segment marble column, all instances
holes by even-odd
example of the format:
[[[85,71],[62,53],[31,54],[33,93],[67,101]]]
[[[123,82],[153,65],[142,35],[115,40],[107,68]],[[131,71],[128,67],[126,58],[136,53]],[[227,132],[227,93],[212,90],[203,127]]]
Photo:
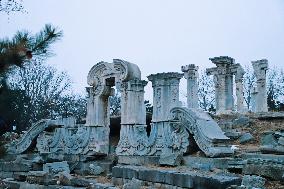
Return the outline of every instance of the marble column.
[[[252,64],[254,71],[254,72],[256,79],[256,91],[255,98],[256,104],[255,102],[254,112],[267,112],[268,110],[267,101],[266,82],[266,72],[268,69],[268,60],[264,59],[261,60],[253,61],[252,60]]]
[[[184,72],[184,76],[187,81],[187,104],[188,108],[199,108],[198,99],[198,66],[196,66],[193,64],[188,64],[190,65],[182,66],[181,71]]]
[[[134,79],[126,82],[123,82],[121,86],[121,121],[120,140],[117,147],[116,151],[117,155],[147,155],[149,148],[148,144],[148,140],[146,130],[146,113],[144,101],[144,88],[148,82],[143,80]]]
[[[149,140],[151,147],[151,151],[148,155],[160,155],[163,149],[169,145],[171,138],[170,139],[171,130],[169,120],[169,116],[170,110],[174,107],[181,106],[181,102],[179,100],[179,86],[180,80],[184,75],[179,73],[173,72],[168,73],[161,73],[149,75],[148,78],[152,83],[153,91],[153,110],[152,123],[151,132]]]
[[[210,60],[218,67],[206,69],[207,76],[208,75],[213,75],[214,77],[215,90],[216,112],[218,114],[224,114],[229,113],[233,111],[234,104],[233,91],[233,74],[231,71],[231,67],[234,63],[235,62],[233,58],[226,56],[220,56],[222,57],[218,57],[210,58]]]
[[[247,108],[244,105],[244,92],[243,81],[245,72],[241,66],[240,65],[237,69],[237,71],[235,75],[236,90],[237,104],[237,111],[241,113],[247,112]]]

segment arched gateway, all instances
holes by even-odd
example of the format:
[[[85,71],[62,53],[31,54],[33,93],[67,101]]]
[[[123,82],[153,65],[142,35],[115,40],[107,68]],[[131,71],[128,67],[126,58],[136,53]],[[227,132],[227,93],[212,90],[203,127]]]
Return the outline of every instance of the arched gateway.
[[[120,141],[117,148],[117,153],[124,152],[128,154],[133,154],[136,149],[140,149],[133,143],[137,142],[130,139],[129,136],[134,136],[137,130],[141,136],[146,134],[146,117],[144,101],[144,87],[148,82],[141,80],[141,72],[137,65],[122,60],[114,59],[112,63],[101,62],[92,67],[88,75],[87,82],[91,87],[86,88],[88,92],[87,109],[86,126],[92,127],[98,136],[98,140],[97,145],[99,146],[100,152],[108,154],[108,143],[110,119],[109,115],[109,96],[113,95],[114,91],[113,86],[116,86],[121,93],[121,128]],[[99,142],[102,138],[104,139],[104,142]]]

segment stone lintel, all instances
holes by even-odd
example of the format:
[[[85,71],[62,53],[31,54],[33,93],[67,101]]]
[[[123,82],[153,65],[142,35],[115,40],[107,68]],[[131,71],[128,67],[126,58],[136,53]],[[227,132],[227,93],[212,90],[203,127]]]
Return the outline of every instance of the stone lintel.
[[[158,79],[160,80],[175,79],[180,79],[182,78],[184,74],[176,72],[166,72],[168,73],[163,72],[163,73],[152,74],[148,76],[147,77],[149,81],[154,81]]]
[[[125,82],[123,83],[127,86],[126,89],[128,91],[138,91],[136,92],[143,91],[144,93],[144,87],[147,85],[148,81],[136,79],[132,80],[131,80],[127,82]]]
[[[235,62],[236,61],[232,58],[228,56],[221,56],[217,57],[209,58],[210,61],[211,59],[212,63],[216,64],[217,67],[219,63],[220,64],[234,64]]]

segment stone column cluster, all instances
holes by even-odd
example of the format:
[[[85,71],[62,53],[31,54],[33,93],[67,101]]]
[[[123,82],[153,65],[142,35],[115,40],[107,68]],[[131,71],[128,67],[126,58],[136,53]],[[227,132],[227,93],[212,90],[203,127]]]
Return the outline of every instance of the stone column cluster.
[[[252,109],[254,112],[267,112],[268,110],[267,101],[266,82],[266,73],[268,69],[268,60],[264,59],[260,60],[254,61],[252,61],[252,65],[254,70],[254,72],[256,79],[256,86],[254,89],[252,97],[253,98],[252,101],[253,101],[252,106],[253,106]]]
[[[187,81],[187,104],[188,108],[199,108],[198,99],[198,68],[200,67],[193,65],[195,64],[188,64],[190,65],[183,66],[181,67],[181,71],[184,72],[184,76]]]
[[[216,110],[217,114],[230,113],[233,109],[234,104],[233,91],[233,74],[231,71],[231,66],[236,62],[233,58],[225,56],[220,56],[222,57],[218,57],[210,58],[210,60],[218,67],[206,69],[207,76],[208,75],[213,75],[214,77],[215,90]]]
[[[216,114],[224,114],[232,112],[234,109],[233,84],[233,75],[235,75],[236,88],[237,104],[237,110],[241,112],[245,111],[244,105],[243,88],[243,79],[244,71],[240,64],[236,64],[234,59],[230,57],[226,56],[222,56],[218,57],[210,58],[210,59],[217,67],[206,69],[207,75],[213,75],[214,77],[215,90],[216,110]]]

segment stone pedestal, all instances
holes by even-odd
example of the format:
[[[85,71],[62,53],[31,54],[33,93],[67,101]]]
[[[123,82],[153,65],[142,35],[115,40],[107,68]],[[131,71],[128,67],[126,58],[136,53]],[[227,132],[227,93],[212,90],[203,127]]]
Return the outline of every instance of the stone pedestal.
[[[144,100],[144,88],[148,81],[140,80],[130,80],[130,81],[122,83],[121,88],[121,123],[120,140],[117,147],[116,152],[117,155],[146,155],[148,152],[148,139],[146,131],[146,114]]]
[[[265,59],[261,59],[263,60],[252,61],[252,65],[254,70],[254,72],[256,79],[256,88],[255,93],[256,91],[255,98],[256,103],[254,104],[253,111],[256,112],[267,112],[268,110],[267,101],[266,82],[266,72],[268,69],[268,61]]]
[[[164,73],[153,74],[147,77],[152,82],[153,92],[153,113],[152,122],[151,133],[149,141],[151,146],[151,150],[150,155],[157,155],[161,154],[162,150],[170,145],[171,141],[171,129],[169,121],[169,114],[170,110],[174,107],[181,106],[181,102],[179,100],[179,84],[181,77],[182,79],[183,74],[178,73],[174,72]]]
[[[199,108],[198,101],[198,66],[196,66],[193,64],[188,64],[190,65],[182,66],[181,71],[184,72],[184,76],[187,81],[187,107],[190,108]]]

